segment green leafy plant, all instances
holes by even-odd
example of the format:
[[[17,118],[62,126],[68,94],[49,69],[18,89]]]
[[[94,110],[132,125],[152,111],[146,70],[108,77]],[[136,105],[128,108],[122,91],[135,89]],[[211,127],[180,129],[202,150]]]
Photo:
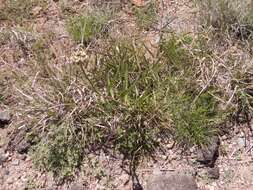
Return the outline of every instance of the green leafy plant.
[[[59,126],[51,126],[51,129],[48,133],[47,139],[45,138],[38,144],[34,147],[35,151],[33,153],[33,158],[34,162],[38,167],[51,172],[56,176],[61,177],[58,179],[68,179],[73,176],[74,171],[78,168],[82,160],[83,150],[82,143],[78,142],[79,137],[74,136],[77,134],[71,134],[68,127],[64,126],[66,124],[64,123]]]
[[[164,57],[169,67],[169,76],[170,86],[167,100],[169,105],[170,115],[173,123],[175,136],[176,140],[180,143],[187,146],[196,145],[203,146],[207,144],[209,138],[217,133],[215,127],[219,122],[223,122],[223,114],[219,111],[217,102],[211,94],[210,96],[211,89],[209,88],[200,94],[199,91],[197,81],[197,75],[198,71],[194,62],[194,56],[184,48],[183,49],[181,44],[190,42],[184,38],[177,38],[173,36],[167,40],[162,41],[160,47]]]
[[[217,102],[209,93],[203,93],[197,100],[193,105],[194,100],[190,96],[182,97],[178,97],[178,100],[174,102],[173,106],[172,117],[174,122],[176,133],[176,137],[178,141],[185,145],[196,145],[203,146],[208,144],[208,139],[219,132],[215,127],[221,120],[222,113],[217,110]]]

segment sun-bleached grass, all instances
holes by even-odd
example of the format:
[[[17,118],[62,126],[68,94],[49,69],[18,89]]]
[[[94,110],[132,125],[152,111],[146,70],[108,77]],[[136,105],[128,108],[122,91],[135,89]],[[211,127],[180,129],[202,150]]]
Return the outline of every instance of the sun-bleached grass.
[[[196,2],[199,7],[201,20],[204,26],[211,26],[218,32],[225,35],[235,39],[246,40],[252,40],[253,26],[253,6],[252,1],[248,0],[207,0],[199,1],[197,0]]]
[[[252,76],[253,68],[251,59],[253,29],[253,6],[252,1],[244,0],[240,1],[236,0],[232,1],[226,0],[216,1],[203,0],[205,1],[196,1],[200,11],[200,20],[203,25],[203,30],[205,34],[206,42],[204,48],[212,52],[212,60],[214,67],[215,73],[213,73],[213,77],[215,80],[214,85],[220,89],[223,98],[223,102],[226,102],[226,107],[232,106],[235,111],[235,117],[237,121],[247,122],[251,120],[253,107],[252,96],[249,92],[253,85]]]
[[[13,24],[17,24],[22,25],[28,20],[34,19],[37,15],[34,14],[33,10],[36,6],[40,6],[42,9],[47,7],[48,3],[47,1],[43,0],[25,0],[21,1],[15,0],[7,0],[3,2],[3,6],[1,6],[0,13],[0,20],[6,20],[10,23]]]

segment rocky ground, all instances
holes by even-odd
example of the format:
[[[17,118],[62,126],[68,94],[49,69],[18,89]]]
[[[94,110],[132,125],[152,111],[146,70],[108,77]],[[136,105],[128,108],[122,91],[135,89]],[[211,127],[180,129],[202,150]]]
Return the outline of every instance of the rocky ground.
[[[231,133],[213,139],[212,143],[206,149],[200,150],[193,148],[184,152],[176,147],[170,148],[169,146],[166,151],[157,153],[157,157],[152,160],[144,160],[137,172],[138,179],[143,188],[149,190],[163,190],[167,189],[182,190],[193,190],[197,189],[208,190],[248,190],[253,189],[253,162],[252,158],[253,148],[253,135],[252,133],[253,121],[247,125],[233,126]],[[77,173],[73,181],[62,184],[57,183],[50,174],[41,172],[34,167],[30,157],[25,151],[29,145],[19,140],[18,135],[12,138],[15,131],[10,126],[13,118],[18,119],[18,113],[13,113],[9,114],[9,110],[8,106],[0,107],[0,190],[22,190],[26,189],[63,190],[73,190],[90,189],[94,190],[107,189],[111,189],[128,190],[132,189],[132,185],[130,176],[120,158],[112,158],[101,152],[97,155],[87,155],[87,162],[81,166],[81,172]],[[59,2],[52,0],[50,5],[45,12],[40,6],[33,10],[36,19],[33,24],[34,30],[41,34],[53,31],[59,38],[52,43],[52,47],[58,56],[60,62],[66,58],[73,45],[64,28],[64,20],[59,9]],[[191,33],[197,31],[198,25],[196,16],[197,12],[194,7],[192,1],[188,0],[176,1],[178,0],[164,0],[164,5],[159,14],[165,14],[170,16],[168,25],[173,31]],[[143,34],[143,38],[151,47],[155,47],[157,39],[157,35],[154,31],[150,31]],[[6,61],[6,55],[10,53],[10,48],[3,45],[0,49],[0,54]],[[0,61],[0,69],[7,63]],[[161,27],[167,21],[164,17],[164,22],[161,22]],[[5,25],[0,23],[3,30]],[[20,59],[19,62],[21,64],[24,59]],[[81,5],[85,7],[85,2]]]
[[[221,144],[217,143],[217,139],[205,150],[190,150],[188,155],[182,155],[180,150],[172,149],[165,153],[161,153],[153,160],[146,160],[138,170],[137,174],[140,182],[145,189],[166,189],[175,186],[175,189],[198,189],[209,190],[234,189],[232,190],[243,189],[248,190],[253,188],[253,176],[252,143],[252,135],[246,126],[237,126],[241,130],[236,129],[234,134],[230,137],[221,137]],[[90,160],[90,165],[82,165],[82,172],[77,174],[76,179],[72,182],[61,185],[57,184],[49,174],[39,172],[33,166],[29,155],[17,153],[21,149],[13,152],[4,151],[4,142],[2,142],[0,158],[1,168],[1,189],[5,190],[20,189],[67,189],[71,190],[88,189],[132,189],[131,180],[127,172],[127,168],[122,168],[121,158],[108,158],[105,154],[95,155],[87,155]],[[1,128],[1,137],[6,137],[8,128]],[[239,131],[246,131],[243,133]]]

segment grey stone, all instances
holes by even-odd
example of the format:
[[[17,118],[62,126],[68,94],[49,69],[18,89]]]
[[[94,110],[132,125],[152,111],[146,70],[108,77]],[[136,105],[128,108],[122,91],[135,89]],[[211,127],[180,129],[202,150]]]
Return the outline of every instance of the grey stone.
[[[23,140],[18,144],[17,144],[15,148],[17,152],[21,154],[26,153],[27,153],[28,150],[31,146],[30,142],[29,144],[25,139]]]
[[[0,128],[5,126],[6,125],[10,123],[11,119],[10,113],[7,111],[3,111],[1,112],[0,113]]]
[[[208,171],[208,177],[211,179],[219,179],[220,175],[220,172],[218,167],[216,166],[217,167],[209,168]]]
[[[71,185],[71,187],[67,190],[85,190],[84,186],[81,184],[75,183]]]
[[[0,152],[0,165],[7,161],[8,159],[8,155],[6,154],[1,154]]]
[[[21,160],[24,160],[28,157],[24,154],[19,154],[18,153],[17,158]]]
[[[237,143],[240,148],[244,148],[245,146],[245,138],[239,137],[237,141]]]
[[[18,161],[20,160],[14,160],[12,164],[15,166],[18,166],[20,162]]]
[[[215,162],[217,159],[219,155],[219,152],[220,140],[218,136],[214,136],[210,141],[209,145],[203,148],[198,150],[197,157],[197,159],[196,160],[202,164],[203,164],[210,167],[214,167]]]
[[[146,189],[149,190],[197,190],[198,188],[195,180],[194,177],[190,176],[191,175],[177,174],[168,174],[164,175],[161,175],[153,176],[150,181],[148,181]]]

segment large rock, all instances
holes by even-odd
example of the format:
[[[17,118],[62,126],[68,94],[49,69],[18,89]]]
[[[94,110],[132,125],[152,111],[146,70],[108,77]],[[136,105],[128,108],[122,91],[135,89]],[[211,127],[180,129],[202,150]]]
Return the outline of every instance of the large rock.
[[[162,175],[157,175],[152,177],[151,179],[147,184],[147,190],[196,190],[198,189],[197,185],[193,176],[182,174],[168,174],[164,175],[160,174]]]
[[[218,136],[214,136],[210,141],[209,145],[204,148],[200,149],[197,154],[197,161],[200,162],[200,163],[210,167],[214,167],[215,162],[217,159],[219,155],[219,152],[220,140]]]
[[[6,111],[2,111],[2,113],[0,110],[0,128],[1,128],[10,123],[11,119],[10,113]]]

